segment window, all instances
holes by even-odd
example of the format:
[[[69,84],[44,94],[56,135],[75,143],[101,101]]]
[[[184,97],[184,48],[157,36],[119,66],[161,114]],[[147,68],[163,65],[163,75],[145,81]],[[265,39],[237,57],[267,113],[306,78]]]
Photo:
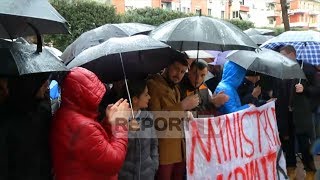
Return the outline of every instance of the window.
[[[200,9],[196,9],[196,12],[194,12],[198,15],[200,15],[201,11]]]
[[[177,11],[179,11],[179,8],[177,8]]]
[[[209,3],[212,3],[212,0],[209,0]]]
[[[233,11],[232,13],[232,17],[235,18],[239,18],[239,11]]]
[[[240,0],[239,3],[240,1],[240,5],[244,5],[244,0]]]
[[[269,24],[272,25],[274,24],[274,20],[273,19],[269,19]]]
[[[183,12],[186,13],[186,7],[183,7]]]
[[[190,8],[189,9],[188,7],[187,12],[190,13]]]
[[[224,13],[226,12],[222,11],[221,12],[221,19],[224,19]]]
[[[208,15],[211,16],[212,14],[211,15],[211,10],[212,9],[208,8]]]

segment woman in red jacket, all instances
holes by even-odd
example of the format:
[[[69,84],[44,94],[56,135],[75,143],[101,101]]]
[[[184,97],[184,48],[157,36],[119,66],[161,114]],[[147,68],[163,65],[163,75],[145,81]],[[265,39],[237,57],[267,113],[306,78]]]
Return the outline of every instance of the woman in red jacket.
[[[120,100],[113,105],[108,106],[106,113],[106,118],[100,123],[97,121],[99,105],[106,91],[105,87],[95,74],[83,68],[78,67],[72,69],[65,79],[62,86],[62,100],[60,109],[56,113],[53,122],[51,134],[51,140],[53,160],[54,172],[56,180],[96,180],[117,179],[117,175],[125,159],[127,147],[127,130],[124,123],[116,123],[120,119],[124,122],[126,122],[130,114],[129,106],[126,100]]]

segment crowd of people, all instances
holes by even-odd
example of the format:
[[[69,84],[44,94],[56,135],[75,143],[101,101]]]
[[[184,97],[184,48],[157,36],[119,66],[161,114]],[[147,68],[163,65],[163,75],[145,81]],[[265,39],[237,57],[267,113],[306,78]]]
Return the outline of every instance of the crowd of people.
[[[198,117],[218,116],[261,105],[275,100],[279,135],[285,155],[288,175],[293,179],[297,162],[296,154],[300,154],[308,178],[312,179],[316,170],[314,160],[310,150],[312,144],[320,135],[319,110],[320,96],[320,68],[304,63],[302,67],[308,80],[281,80],[247,70],[231,61],[227,61],[222,67],[212,66],[202,59],[190,61],[186,55],[182,54],[174,59],[165,69],[157,74],[150,75],[144,80],[128,80],[128,94],[124,80],[113,83],[112,87],[105,84],[93,73],[86,69],[78,67],[71,69],[61,82],[61,102],[57,110],[52,111],[48,90],[49,80],[53,80],[49,73],[34,74],[15,77],[0,77],[0,110],[2,117],[0,121],[0,179],[20,180],[47,180],[51,179],[64,180],[78,179],[89,180],[122,179],[126,180],[147,179],[174,179],[181,180],[186,178],[186,172],[185,141],[183,131],[183,122]],[[296,62],[296,50],[291,46],[285,46],[278,50],[281,53]],[[161,112],[166,112],[175,118],[165,118],[163,127],[153,121],[163,115]],[[170,122],[178,119],[179,130],[170,128]],[[155,130],[162,129],[162,133]],[[207,79],[209,73],[211,78]]]

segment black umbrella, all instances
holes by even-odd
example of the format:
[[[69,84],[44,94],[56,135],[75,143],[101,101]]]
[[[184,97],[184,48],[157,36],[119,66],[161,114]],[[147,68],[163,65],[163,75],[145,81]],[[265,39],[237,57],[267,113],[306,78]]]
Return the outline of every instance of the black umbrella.
[[[274,35],[274,30],[268,29],[254,28],[250,28],[246,30],[243,32],[250,36],[255,35]]]
[[[221,51],[232,50],[254,50],[257,46],[250,38],[238,28],[230,23],[225,21],[208,17],[200,16],[181,18],[169,21],[161,25],[150,33],[150,36],[156,39],[166,43],[175,49],[183,51],[190,50],[217,50]]]
[[[37,29],[40,34],[49,34],[68,33],[66,21],[50,4],[47,0],[0,0],[0,37],[13,39],[22,36],[35,35],[33,27]]]
[[[167,66],[175,56],[181,56],[182,54],[172,49],[167,45],[148,36],[144,35],[136,35],[136,36],[117,38],[111,38],[103,43],[85,50],[76,57],[68,64],[68,68],[79,66],[86,68],[97,74],[100,79],[105,82],[110,82],[124,79],[124,73],[131,79],[142,78],[149,74],[158,72]],[[124,71],[122,66],[124,66]]]
[[[28,74],[48,72],[67,71],[69,70],[66,67],[58,57],[53,54],[47,49],[43,49],[43,52],[36,52],[36,45],[23,44],[23,43],[7,41],[0,38],[0,54],[1,58],[0,65],[0,75],[13,76]]]
[[[275,36],[269,35],[262,35],[258,34],[256,35],[251,35],[250,38],[258,45],[260,45],[273,38]]]
[[[119,24],[107,24],[91,30],[84,33],[77,38],[73,43],[68,46],[61,56],[61,57],[66,64],[69,62],[84,50],[96,45],[100,44],[112,37],[125,37],[134,35],[139,34],[145,34],[149,32],[155,28],[154,26],[145,24],[137,23],[123,23]]]
[[[248,70],[255,71],[261,73],[278,78],[283,79],[300,79],[298,78],[306,79],[305,75],[303,71],[298,63],[273,50],[262,48],[261,50],[253,51],[243,51],[243,50],[231,52],[226,58],[234,62],[239,65]]]

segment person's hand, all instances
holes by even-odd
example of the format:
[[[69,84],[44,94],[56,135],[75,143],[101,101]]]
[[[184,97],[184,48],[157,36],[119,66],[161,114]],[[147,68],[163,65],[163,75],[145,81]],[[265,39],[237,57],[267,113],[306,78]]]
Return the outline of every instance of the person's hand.
[[[138,131],[140,129],[140,125],[137,121],[136,119],[132,119],[131,121],[130,119],[129,126],[129,130],[132,131]]]
[[[256,97],[254,98],[258,98],[258,97],[261,93],[261,88],[259,85],[257,86],[253,89],[252,96]]]
[[[188,96],[181,101],[182,106],[183,110],[190,110],[198,106],[200,101],[199,97],[196,93],[196,95],[192,95]]]
[[[211,101],[214,105],[214,106],[218,108],[219,107],[223,105],[229,100],[229,96],[227,95],[222,91],[217,94],[213,94]]]
[[[107,107],[105,112],[106,114],[107,120],[108,118],[109,123],[113,125],[117,123],[119,120],[127,122],[130,115],[131,108],[130,110],[129,105],[127,101],[128,100],[119,99],[115,104],[111,104]]]
[[[300,84],[296,84],[295,86],[296,90],[296,93],[302,93],[304,90],[304,86],[303,85],[299,83]]]
[[[188,121],[195,119],[194,118],[193,114],[191,113],[193,112],[187,111],[187,116],[185,120]]]
[[[268,100],[267,103],[274,101],[278,100],[276,99],[278,98],[272,98]]]

